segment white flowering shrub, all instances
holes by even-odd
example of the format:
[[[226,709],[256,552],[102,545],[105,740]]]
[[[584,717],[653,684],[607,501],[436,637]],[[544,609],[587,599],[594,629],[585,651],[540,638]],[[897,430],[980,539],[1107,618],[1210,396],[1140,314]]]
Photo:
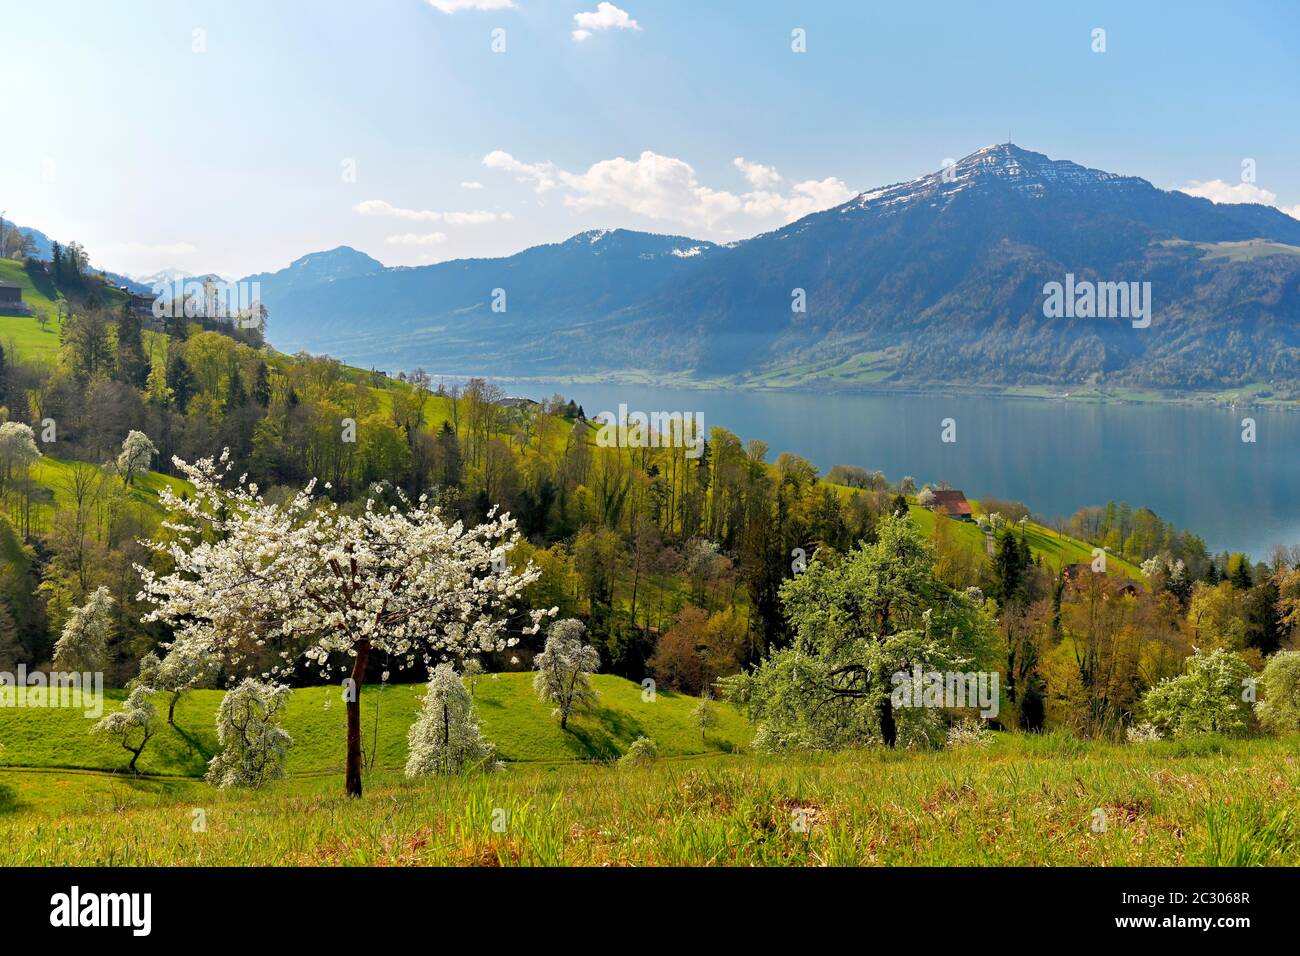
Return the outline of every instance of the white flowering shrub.
[[[950,749],[971,748],[986,748],[993,742],[993,734],[982,721],[967,719],[953,724],[948,729],[945,739],[945,746]]]
[[[258,789],[270,781],[284,777],[284,761],[293,739],[277,722],[291,692],[288,687],[246,678],[224,696],[217,715],[217,733],[220,750],[210,761],[206,777],[209,782],[223,789],[235,787]]]
[[[1159,730],[1149,721],[1131,723],[1126,729],[1125,733],[1127,742],[1131,744],[1139,744],[1153,742],[1163,739]]]
[[[9,421],[0,423],[0,478],[7,482],[14,476],[15,472],[21,472],[33,465],[41,456],[35,441],[35,434],[30,426],[22,422]]]
[[[132,754],[128,769],[135,772],[138,759],[157,730],[155,709],[150,701],[151,689],[139,683],[134,687],[121,707],[103,716],[91,729],[91,733],[100,734],[116,741],[126,750]]]
[[[101,586],[91,594],[86,604],[73,610],[63,628],[54,650],[54,668],[63,671],[100,671],[106,658],[113,626],[112,617],[114,602],[107,588]]]
[[[1197,653],[1186,661],[1184,674],[1166,680],[1147,691],[1142,700],[1142,707],[1149,721],[1165,736],[1179,738],[1214,733],[1229,735],[1242,733],[1248,728],[1252,708],[1243,695],[1244,682],[1254,677],[1250,666],[1237,655],[1222,648],[1208,654]]]
[[[369,499],[358,513],[314,497],[315,481],[285,504],[270,502],[242,476],[232,488],[223,485],[231,467],[227,450],[219,460],[173,461],[194,488],[185,499],[165,488],[160,497],[170,516],[163,526],[169,534],[147,544],[175,569],[165,575],[138,564],[144,598],[155,606],[144,618],[173,626],[176,644],[235,663],[253,654],[272,653],[277,661],[262,674],[265,679],[287,674],[301,657],[330,679],[331,657],[348,659],[352,691],[346,700],[347,740],[346,791],[361,796],[361,690],[371,652],[381,652],[409,667],[421,662],[431,671],[437,657],[506,649],[517,641],[505,632],[524,590],[541,573],[532,565],[516,571],[504,558],[518,540],[514,521],[491,512],[486,523],[467,530],[459,521],[448,524],[424,496],[415,504],[396,488],[388,505]],[[532,610],[515,619],[523,633],[536,633],[547,611]]]
[[[1255,708],[1262,726],[1274,733],[1283,734],[1300,732],[1300,651],[1281,651],[1270,658],[1259,678],[1259,685],[1264,695]]]
[[[130,430],[122,445],[122,449],[116,461],[117,470],[127,485],[132,485],[136,474],[147,471],[152,460],[159,452],[145,433],[135,430]]]
[[[653,740],[644,736],[639,736],[629,747],[628,751],[620,758],[620,763],[629,766],[643,766],[654,762],[658,757],[658,751],[657,746]]]
[[[544,651],[533,660],[537,671],[532,685],[540,700],[555,704],[553,716],[559,716],[561,729],[566,729],[568,719],[575,710],[594,702],[596,695],[590,686],[590,674],[599,669],[599,656],[596,650],[585,642],[585,626],[577,619],[564,619],[550,625]]]
[[[495,748],[483,738],[474,710],[473,700],[462,679],[449,663],[437,665],[430,681],[418,716],[408,733],[409,754],[405,769],[406,777],[455,774],[478,768],[495,769]]]

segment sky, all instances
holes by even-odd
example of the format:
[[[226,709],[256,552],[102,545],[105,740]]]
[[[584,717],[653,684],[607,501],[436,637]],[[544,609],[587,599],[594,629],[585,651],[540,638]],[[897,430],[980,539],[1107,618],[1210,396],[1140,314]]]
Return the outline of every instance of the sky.
[[[6,4],[0,22],[0,209],[7,219],[85,246],[97,267],[143,276],[168,267],[233,277],[282,268],[303,254],[347,244],[393,266],[508,254],[589,229],[623,227],[723,241],[752,236],[873,187],[908,180],[1008,137],[1025,148],[1224,201],[1260,201],[1300,214],[1300,3],[973,3],[771,2],[764,0],[206,0],[46,0]]]

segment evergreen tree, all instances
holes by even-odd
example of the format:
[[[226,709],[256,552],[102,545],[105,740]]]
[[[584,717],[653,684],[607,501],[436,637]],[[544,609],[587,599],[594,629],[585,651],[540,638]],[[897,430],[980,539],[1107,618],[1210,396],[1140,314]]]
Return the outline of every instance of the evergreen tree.
[[[241,407],[249,401],[243,385],[241,376],[237,366],[231,370],[227,385],[227,391],[226,408],[229,410]]]
[[[259,361],[250,395],[253,401],[263,408],[269,407],[271,399],[271,388],[269,374],[266,363]]]
[[[176,352],[169,362],[166,371],[166,381],[171,390],[173,400],[181,414],[185,413],[189,401],[197,391],[197,381],[191,369],[180,354]]]
[[[454,430],[449,422],[444,421],[440,430],[437,441],[438,473],[438,483],[448,488],[458,488],[462,481],[462,461],[459,443]]]
[[[149,373],[149,365],[144,349],[140,319],[128,301],[123,305],[117,318],[116,371],[119,380],[134,387],[139,388],[145,386]]]

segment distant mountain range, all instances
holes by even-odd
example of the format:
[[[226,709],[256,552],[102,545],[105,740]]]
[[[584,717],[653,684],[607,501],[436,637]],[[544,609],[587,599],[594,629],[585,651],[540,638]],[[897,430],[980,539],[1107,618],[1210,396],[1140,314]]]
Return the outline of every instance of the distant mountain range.
[[[392,369],[422,366],[439,372],[557,376],[657,372],[698,379],[825,386],[955,383],[1007,386],[1093,384],[1211,390],[1260,382],[1287,389],[1300,383],[1300,222],[1263,204],[1224,205],[1004,144],[984,148],[946,169],[870,192],[777,230],[727,245],[623,230],[589,232],[503,258],[458,260],[420,268],[390,268],[348,247],[306,256],[279,272],[258,276],[270,314],[270,337],[280,348],[330,352],[357,363]],[[1044,285],[1072,274],[1080,282],[1151,282],[1151,327],[1136,329],[1128,318],[1046,318]],[[492,311],[494,289],[505,290],[505,312]],[[803,289],[807,311],[792,310],[794,289]]]
[[[280,349],[328,352],[355,364],[394,370],[422,366],[435,373],[556,377],[658,373],[679,379],[831,387],[951,384],[1144,387],[1217,390],[1254,384],[1279,394],[1300,393],[1300,221],[1262,204],[1222,204],[1003,144],[984,148],[943,170],[861,194],[847,202],[751,239],[725,244],[624,230],[591,231],[502,258],[457,260],[419,268],[391,268],[347,246],[302,257],[281,271],[255,275],[270,315],[269,338]],[[1151,325],[1136,329],[1128,317],[1047,317],[1044,286],[1068,280],[1080,283],[1151,283]]]

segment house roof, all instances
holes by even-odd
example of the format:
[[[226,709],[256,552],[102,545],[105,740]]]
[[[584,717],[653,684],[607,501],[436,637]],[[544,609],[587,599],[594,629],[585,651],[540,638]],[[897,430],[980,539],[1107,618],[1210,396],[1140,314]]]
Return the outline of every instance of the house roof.
[[[938,489],[932,490],[935,507],[943,509],[948,515],[963,516],[969,516],[973,513],[970,505],[962,491],[955,489]]]

